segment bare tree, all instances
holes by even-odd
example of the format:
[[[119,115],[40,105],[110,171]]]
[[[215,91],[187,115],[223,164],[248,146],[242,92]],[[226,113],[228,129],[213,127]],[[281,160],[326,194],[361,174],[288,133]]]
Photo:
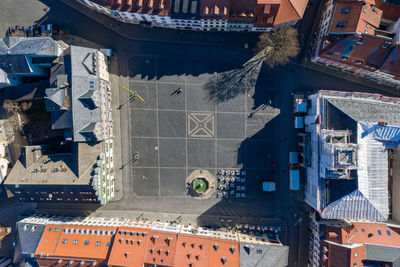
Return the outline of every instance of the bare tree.
[[[21,110],[20,109],[18,102],[11,100],[8,99],[3,102],[3,108],[7,111],[13,113],[15,113]]]
[[[20,106],[22,110],[22,111],[26,111],[30,109],[32,105],[32,102],[29,102],[25,101],[21,103]]]
[[[259,36],[259,41],[257,44],[256,51],[258,54],[269,67],[273,67],[287,64],[290,60],[292,58],[298,55],[300,49],[297,30],[295,28],[286,26],[280,28],[269,31],[264,33]]]

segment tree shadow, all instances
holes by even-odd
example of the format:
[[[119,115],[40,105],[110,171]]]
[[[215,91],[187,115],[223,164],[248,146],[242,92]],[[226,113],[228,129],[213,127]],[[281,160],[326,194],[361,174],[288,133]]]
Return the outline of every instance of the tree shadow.
[[[236,97],[240,94],[244,94],[254,88],[257,82],[258,77],[263,63],[259,58],[254,57],[243,64],[241,68],[231,70],[220,73],[218,77],[214,78],[207,82],[204,86],[204,90],[206,90],[208,94],[209,100],[211,102],[219,103],[226,102]]]

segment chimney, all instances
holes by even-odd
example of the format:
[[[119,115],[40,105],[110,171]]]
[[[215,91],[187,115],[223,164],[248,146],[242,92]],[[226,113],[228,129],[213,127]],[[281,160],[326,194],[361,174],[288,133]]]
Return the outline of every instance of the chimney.
[[[328,237],[333,239],[338,237],[338,234],[335,232],[329,232],[328,235]]]

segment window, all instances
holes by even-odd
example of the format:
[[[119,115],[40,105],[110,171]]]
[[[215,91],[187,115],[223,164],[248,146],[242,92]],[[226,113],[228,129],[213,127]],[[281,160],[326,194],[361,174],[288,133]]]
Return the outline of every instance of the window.
[[[336,26],[337,27],[343,27],[347,24],[344,22],[338,22]]]
[[[61,228],[54,228],[54,230],[52,231],[56,232],[60,232],[61,230]]]
[[[84,243],[84,245],[89,245],[89,240],[85,240]]]
[[[379,235],[383,235],[382,234],[381,230],[378,229],[377,231]]]
[[[73,240],[73,244],[76,245],[78,244],[78,240]]]
[[[100,246],[101,242],[100,241],[96,241],[95,245],[98,246]]]
[[[63,239],[62,244],[67,244],[67,239]]]
[[[358,255],[358,253],[356,251],[354,254],[354,257],[357,257]]]
[[[363,231],[361,232],[365,232],[365,229],[364,228],[360,229]]]
[[[390,236],[391,236],[391,234],[390,230],[387,230],[387,235]]]

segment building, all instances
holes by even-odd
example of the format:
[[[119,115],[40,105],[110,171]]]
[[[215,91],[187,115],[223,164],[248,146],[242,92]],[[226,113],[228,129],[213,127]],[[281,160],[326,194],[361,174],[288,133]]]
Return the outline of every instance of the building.
[[[39,77],[45,78],[48,74],[48,70],[51,66],[52,62],[62,53],[65,48],[63,44],[56,41],[49,37],[26,38],[24,37],[8,37],[0,40],[0,88],[13,85],[21,85],[25,79],[33,79]]]
[[[74,46],[70,46],[60,58],[58,63],[51,70],[50,85],[52,88],[47,89],[45,98],[46,108],[52,115],[52,129],[65,129],[66,141],[81,142],[88,142],[108,140],[112,141],[113,134],[112,129],[111,100],[111,93],[107,63],[107,60],[103,53],[96,49]]]
[[[400,140],[400,120],[398,115],[400,111],[400,98],[389,98],[379,95],[359,93],[350,93],[322,90],[315,94],[307,97],[308,107],[307,114],[303,117],[304,125],[300,144],[303,148],[302,156],[304,160],[303,164],[306,174],[305,201],[318,212],[322,219],[341,219],[352,220],[385,221],[391,216],[393,210],[398,210],[398,203],[392,202],[392,188],[398,186],[399,179],[393,176],[395,169],[391,168],[393,155],[398,148]]]
[[[315,221],[311,224],[315,229],[311,229],[310,241],[311,248],[310,250],[308,266],[337,266],[346,267],[369,266],[391,266],[395,267],[400,265],[400,229],[398,225],[392,225],[385,223],[336,221],[338,220],[326,221],[327,220]]]
[[[94,218],[82,218],[46,217],[35,215],[18,222],[17,250],[21,251],[26,262],[35,263],[41,266],[62,266],[66,264],[73,266],[127,266],[131,267],[154,266],[171,266],[182,267],[186,266],[199,267],[211,266],[216,267],[222,266],[283,267],[288,265],[288,247],[278,243],[270,243],[267,237],[258,237],[237,233],[185,225],[133,220]]]
[[[101,0],[83,0],[79,1],[88,7],[126,23],[140,24],[158,27],[192,30],[217,31],[267,31],[275,27],[294,24],[301,19],[305,11],[308,0],[196,0],[109,0],[105,1]]]
[[[51,67],[50,88],[46,90],[45,102],[47,111],[51,112],[52,130],[64,130],[66,144],[57,147],[53,146],[28,146],[22,148],[22,156],[14,166],[4,184],[18,199],[26,201],[42,201],[85,202],[106,204],[114,195],[114,184],[113,141],[111,104],[111,91],[106,57],[100,50],[74,46],[70,46],[58,59],[56,63]]]
[[[22,147],[21,156],[12,169],[4,183],[6,187],[17,199],[25,201],[42,202],[63,202],[96,203],[104,204],[114,197],[114,177],[112,172],[107,169],[108,164],[104,149],[105,149],[104,143],[78,143],[66,144],[61,152],[59,148],[54,148],[50,146],[28,146]]]
[[[400,24],[400,6],[396,6],[379,0],[366,0],[362,1],[352,0],[328,0],[323,11],[316,43],[315,51],[312,61],[318,63],[358,75],[374,81],[396,87],[400,87],[400,71],[397,65],[398,60]]]

